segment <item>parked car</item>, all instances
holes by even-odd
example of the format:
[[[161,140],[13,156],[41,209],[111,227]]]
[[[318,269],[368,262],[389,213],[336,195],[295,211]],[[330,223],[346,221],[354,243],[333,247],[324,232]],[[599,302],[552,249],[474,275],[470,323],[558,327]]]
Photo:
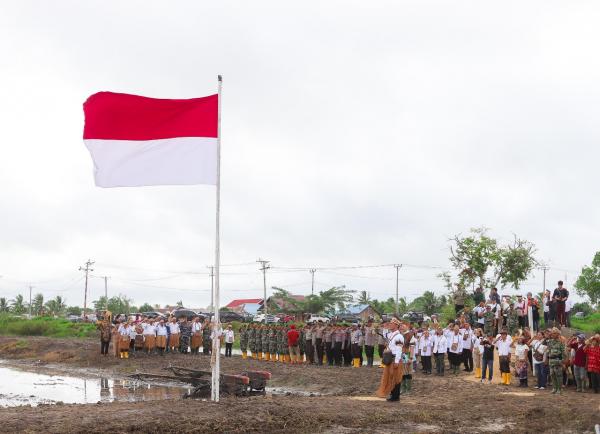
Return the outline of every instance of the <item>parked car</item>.
[[[221,323],[227,323],[235,321],[243,322],[245,318],[244,316],[236,312],[232,312],[224,311],[223,312],[219,312],[219,319]]]
[[[574,316],[576,318],[584,318],[585,316],[584,312],[583,312],[579,311],[581,312],[576,312]]]
[[[344,313],[336,315],[336,321],[341,322],[353,323],[357,323],[361,321],[361,318],[357,315],[352,314],[348,313]]]
[[[76,323],[83,322],[83,319],[78,315],[68,315],[66,318],[68,321]]]
[[[425,315],[421,312],[410,311],[401,316],[403,317],[402,318],[412,323],[416,323],[420,324],[425,321],[430,321],[431,319],[430,317]]]
[[[266,322],[265,319],[265,314],[258,314],[253,317],[253,322],[272,323],[277,323],[281,320],[279,318],[273,315],[267,314],[266,317]]]
[[[291,315],[281,313],[276,315],[280,320],[280,322],[286,323],[290,322],[293,322],[295,319],[295,317]]]
[[[188,321],[190,321],[196,316],[201,316],[198,313],[189,309],[181,308],[171,311],[171,315],[175,317],[178,320],[183,317],[186,317]]]
[[[330,318],[327,317],[314,314],[311,314],[306,321],[307,324],[311,324],[316,322],[321,321],[325,323],[329,323],[330,322]]]

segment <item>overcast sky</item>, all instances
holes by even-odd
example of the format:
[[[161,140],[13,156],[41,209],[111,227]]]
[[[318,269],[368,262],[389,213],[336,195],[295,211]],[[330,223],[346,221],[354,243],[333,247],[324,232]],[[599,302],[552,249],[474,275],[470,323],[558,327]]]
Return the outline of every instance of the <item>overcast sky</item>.
[[[96,261],[93,276],[109,276],[109,294],[125,293],[139,303],[183,303],[196,308],[210,303],[210,283],[206,267],[214,262],[214,186],[101,189],[94,187],[91,158],[82,141],[82,104],[91,93],[105,90],[165,98],[191,98],[216,93],[216,74],[224,74],[222,142],[222,263],[244,265],[223,267],[221,300],[262,296],[262,277],[255,262],[261,256],[277,267],[353,266],[401,263],[443,268],[402,267],[399,293],[411,299],[424,290],[445,291],[436,274],[449,267],[447,238],[476,226],[490,227],[491,234],[508,242],[514,233],[537,244],[539,258],[550,264],[548,287],[564,276],[570,289],[578,271],[600,248],[600,146],[600,4],[596,1],[324,1],[53,1],[19,1],[0,4],[0,247],[0,296],[28,295],[29,282],[47,298],[62,295],[70,305],[83,303],[82,264],[89,258]],[[316,291],[343,284],[352,289],[369,291],[373,297],[388,298],[395,293],[395,269],[390,267],[315,272]],[[268,274],[268,286],[282,286],[298,294],[310,294],[310,273],[272,269]],[[103,293],[103,280],[91,278],[91,300]],[[540,271],[523,288],[541,290]]]

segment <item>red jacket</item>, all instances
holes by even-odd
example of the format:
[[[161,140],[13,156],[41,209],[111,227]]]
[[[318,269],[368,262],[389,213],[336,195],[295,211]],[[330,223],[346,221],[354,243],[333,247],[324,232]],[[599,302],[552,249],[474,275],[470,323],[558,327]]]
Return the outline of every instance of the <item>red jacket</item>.
[[[292,329],[287,333],[288,337],[288,345],[290,346],[294,346],[298,345],[299,333],[297,330],[293,329]]]

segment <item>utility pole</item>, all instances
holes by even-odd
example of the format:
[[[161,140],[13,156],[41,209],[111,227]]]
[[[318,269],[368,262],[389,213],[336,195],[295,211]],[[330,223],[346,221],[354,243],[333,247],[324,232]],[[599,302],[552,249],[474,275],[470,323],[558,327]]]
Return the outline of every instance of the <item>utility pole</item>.
[[[79,267],[79,271],[85,271],[85,279],[84,296],[84,300],[83,315],[85,319],[87,305],[88,282],[88,276],[90,271],[95,271],[89,267],[91,267],[95,263],[89,259],[88,260],[85,264],[85,268],[83,267]]]
[[[546,289],[546,273],[548,269],[549,271],[549,267],[548,267],[544,265],[541,268],[543,272],[543,290],[545,293]]]
[[[263,273],[264,295],[263,300],[263,309],[265,324],[267,323],[267,313],[268,315],[266,288],[266,270],[270,268],[271,267],[267,265],[271,261],[263,260],[259,258],[256,263],[260,263],[262,266],[260,269]]]
[[[396,295],[395,312],[396,316],[399,316],[399,271],[402,266],[402,264],[395,264],[394,266],[396,269]]]
[[[30,319],[32,316],[32,292],[33,286],[30,285],[29,288],[29,313]]]
[[[211,287],[211,296],[210,309],[211,313],[214,313],[214,266],[207,266],[209,267],[206,267],[210,269]]]
[[[316,269],[310,269],[309,271],[312,275],[311,293],[311,295],[314,295],[314,276]]]
[[[108,276],[104,276],[104,280],[105,294],[105,310],[108,310],[108,299],[107,282]]]

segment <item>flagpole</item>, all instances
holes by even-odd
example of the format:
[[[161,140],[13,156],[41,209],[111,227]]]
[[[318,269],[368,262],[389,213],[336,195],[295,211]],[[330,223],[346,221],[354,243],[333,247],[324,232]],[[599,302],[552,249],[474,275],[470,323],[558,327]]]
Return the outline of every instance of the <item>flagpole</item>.
[[[219,403],[220,379],[220,343],[221,327],[219,315],[220,303],[220,282],[219,284],[220,268],[220,193],[221,147],[221,109],[222,103],[221,99],[222,81],[222,76],[218,74],[218,119],[217,142],[217,160],[216,183],[216,229],[214,283],[214,308],[212,342],[212,353],[211,357],[212,375],[211,400]]]

